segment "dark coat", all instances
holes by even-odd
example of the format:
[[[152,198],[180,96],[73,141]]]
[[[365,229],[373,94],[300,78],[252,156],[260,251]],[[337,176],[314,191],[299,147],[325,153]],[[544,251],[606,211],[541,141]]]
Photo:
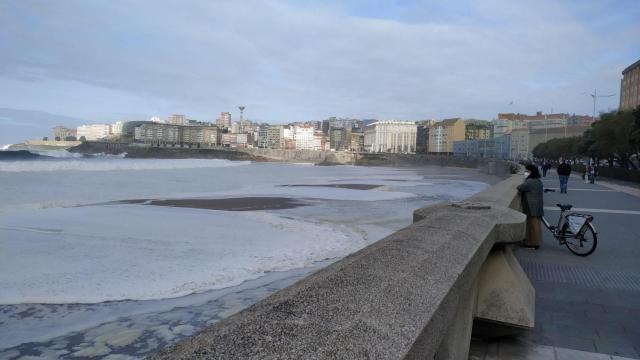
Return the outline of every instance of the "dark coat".
[[[522,199],[523,212],[528,216],[540,217],[544,215],[543,208],[543,182],[538,178],[527,178],[524,183],[518,186],[517,190],[521,193]]]
[[[560,164],[557,169],[557,171],[558,175],[569,176],[570,176],[571,172],[571,166],[565,163],[564,164]]]

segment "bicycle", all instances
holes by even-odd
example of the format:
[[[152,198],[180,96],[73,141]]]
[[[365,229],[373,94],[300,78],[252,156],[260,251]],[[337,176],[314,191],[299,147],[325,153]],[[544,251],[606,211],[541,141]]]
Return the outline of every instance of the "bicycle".
[[[564,245],[574,254],[580,256],[587,256],[593,253],[597,246],[597,233],[593,223],[594,218],[592,215],[573,212],[565,213],[571,210],[573,206],[569,204],[556,204],[561,210],[557,225],[552,225],[542,216],[542,221],[545,226],[559,242],[560,245]],[[544,189],[544,193],[556,191],[552,189]]]

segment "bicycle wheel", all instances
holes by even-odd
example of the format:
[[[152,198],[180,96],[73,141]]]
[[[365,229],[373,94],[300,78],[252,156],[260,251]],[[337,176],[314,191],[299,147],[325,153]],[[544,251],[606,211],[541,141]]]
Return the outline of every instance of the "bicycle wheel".
[[[568,224],[564,224],[560,234],[564,239],[566,247],[574,254],[580,256],[587,256],[591,254],[595,251],[597,244],[597,236],[591,224],[588,223],[583,226],[587,227],[581,231],[581,234],[575,235],[569,230]]]

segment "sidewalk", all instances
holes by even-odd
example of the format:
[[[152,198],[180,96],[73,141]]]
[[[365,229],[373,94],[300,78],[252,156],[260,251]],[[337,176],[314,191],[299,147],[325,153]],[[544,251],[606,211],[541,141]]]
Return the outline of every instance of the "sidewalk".
[[[545,194],[545,218],[554,225],[560,215],[555,203],[570,204],[595,216],[594,224],[598,232],[598,247],[590,257],[579,257],[574,255],[565,247],[558,244],[548,231],[544,230],[544,246],[539,250],[517,249],[516,255],[536,290],[536,325],[534,329],[514,338],[508,338],[489,343],[475,341],[472,345],[472,359],[606,359],[623,357],[640,359],[640,196],[633,196],[639,189],[607,181],[603,181],[596,184],[586,184],[577,177],[572,177],[569,182],[568,194],[552,193]],[[560,183],[554,173],[542,179],[546,188],[558,188]],[[506,349],[507,356],[496,349]]]

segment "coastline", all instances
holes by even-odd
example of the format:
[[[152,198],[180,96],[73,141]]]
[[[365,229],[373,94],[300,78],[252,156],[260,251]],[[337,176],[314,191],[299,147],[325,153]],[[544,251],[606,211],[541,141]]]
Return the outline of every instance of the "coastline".
[[[9,305],[5,309],[12,309],[8,316],[19,313],[25,316],[21,323],[34,325],[29,331],[71,316],[65,328],[73,330],[56,337],[36,331],[41,337],[33,342],[26,342],[14,348],[0,351],[0,359],[5,350],[22,355],[43,351],[41,355],[49,355],[56,351],[67,354],[96,354],[95,358],[104,358],[110,355],[143,356],[171,344],[220,320],[305,276],[309,272],[323,266],[298,268],[282,273],[268,272],[262,277],[219,290],[226,293],[234,293],[232,297],[214,301],[201,307],[190,302],[203,300],[204,295],[194,294],[174,300],[170,299],[154,300],[55,305],[39,304]],[[250,196],[244,192],[232,198],[189,198],[178,195],[174,198],[164,197],[125,195],[121,196],[132,204],[183,207],[231,211],[266,210],[250,203],[260,196]],[[322,182],[315,184],[305,176],[297,180],[285,177],[289,181],[272,186],[292,187],[284,190],[307,191],[307,187],[325,188],[324,191],[337,191],[333,188],[355,190],[353,195],[360,197],[373,188],[370,176],[357,176],[360,171],[368,171],[365,166],[356,171],[354,167],[327,169],[311,168],[307,169],[296,166],[281,166],[301,172],[328,171],[332,173],[357,172],[340,183]],[[406,166],[399,170],[400,176],[408,171],[416,171],[427,180],[423,186],[429,187],[443,183],[448,179],[464,181],[484,181],[477,169],[416,166]],[[309,201],[316,206],[321,205],[326,209],[336,207],[335,212],[321,216],[323,221],[336,222],[342,226],[358,214],[346,199],[330,197],[320,202]],[[262,205],[278,211],[283,218],[302,215],[313,216],[314,206],[278,208],[283,201],[286,205],[289,198],[265,195]],[[98,355],[105,350],[102,339],[119,336],[129,335],[130,345]],[[381,202],[366,203],[367,208],[373,208],[372,218],[389,212],[391,203]],[[412,179],[405,180],[384,174],[379,177],[381,182],[394,182],[399,185],[412,187]],[[357,230],[373,233],[383,231],[385,223],[371,225],[367,219]],[[410,200],[414,202],[431,201],[447,201],[447,192],[430,197],[417,197]],[[109,314],[112,307],[121,308],[120,317],[105,324],[102,315]],[[255,290],[249,284],[259,284],[274,276],[282,279]],[[287,164],[255,164],[260,168]],[[94,321],[102,325],[82,327]],[[90,205],[96,208],[107,203],[95,203]],[[407,199],[396,202],[406,204]],[[392,222],[398,224],[397,215]],[[372,170],[370,171],[387,171],[391,169]],[[227,216],[244,216],[238,213]],[[167,310],[154,311],[160,307]],[[252,209],[241,209],[249,205]],[[66,344],[56,350],[59,344]],[[410,223],[410,216],[405,219]]]
[[[479,169],[484,172],[504,178],[511,175],[511,162],[505,160],[488,158],[460,157],[446,154],[400,153],[359,153],[347,151],[324,151],[252,148],[243,149],[235,148],[156,147],[123,143],[95,142],[85,142],[79,145],[69,148],[69,152],[88,155],[95,154],[102,154],[119,155],[126,153],[125,158],[185,159],[189,158],[198,159],[224,159],[234,161],[272,162],[297,163],[311,163],[317,166],[349,165],[356,166],[407,167],[413,167],[436,166],[452,168]]]

